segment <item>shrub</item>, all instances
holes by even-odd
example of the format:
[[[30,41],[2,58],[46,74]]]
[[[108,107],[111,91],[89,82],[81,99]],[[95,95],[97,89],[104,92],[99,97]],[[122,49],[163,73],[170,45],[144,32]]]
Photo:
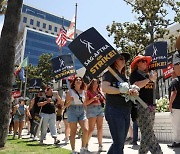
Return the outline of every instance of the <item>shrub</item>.
[[[156,112],[169,112],[169,99],[167,97],[163,98],[161,97],[158,101],[156,98]]]

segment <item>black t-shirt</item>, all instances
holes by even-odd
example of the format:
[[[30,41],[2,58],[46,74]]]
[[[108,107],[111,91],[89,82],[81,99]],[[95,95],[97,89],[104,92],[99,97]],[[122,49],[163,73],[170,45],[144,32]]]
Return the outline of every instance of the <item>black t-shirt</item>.
[[[148,82],[145,86],[140,89],[139,93],[139,97],[148,105],[154,105],[153,102],[153,95],[154,83],[152,82]],[[140,73],[140,72],[136,70],[136,71],[133,72],[130,76],[130,83],[131,85],[135,83],[137,81],[141,81],[146,79],[147,77],[148,79],[148,75],[146,74]]]
[[[56,109],[55,105],[57,101],[57,100],[51,97],[52,98],[52,102],[50,103],[45,104],[42,108],[41,112],[43,113],[50,114],[55,113],[55,109]],[[41,97],[39,100],[39,102],[43,102],[47,100],[47,98],[45,97]]]
[[[172,91],[177,91],[177,94],[174,101],[173,100],[172,108],[176,109],[180,109],[180,75],[179,77],[172,80],[170,84],[168,89],[169,91],[169,98],[170,96]]]
[[[34,113],[39,113],[41,107],[40,107],[37,105],[39,101],[39,100],[41,97],[36,96],[34,99],[34,104],[33,109],[34,107]]]
[[[124,98],[121,94],[106,94],[106,104],[110,105],[114,107],[119,108],[125,107],[131,109],[132,103],[131,101],[126,102],[125,100],[125,96]],[[105,73],[103,77],[103,81],[107,81],[107,82],[111,83],[111,86],[118,88],[119,82],[109,71]],[[127,82],[127,78],[125,76],[121,74],[116,70],[115,70],[119,77],[125,82]]]

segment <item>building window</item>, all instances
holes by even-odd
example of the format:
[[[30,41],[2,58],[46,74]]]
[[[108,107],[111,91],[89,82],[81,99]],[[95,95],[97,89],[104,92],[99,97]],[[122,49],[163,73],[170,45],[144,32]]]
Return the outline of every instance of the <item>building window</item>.
[[[54,32],[57,32],[57,27],[54,27]]]
[[[41,22],[37,21],[37,27],[40,27],[40,23]]]
[[[54,35],[54,33],[50,33],[53,35]]]
[[[36,30],[36,28],[34,27],[32,28]]]
[[[32,19],[30,19],[30,24],[33,25],[34,24],[34,20]]]
[[[52,30],[52,25],[49,25],[49,30]]]
[[[46,24],[44,22],[43,24],[43,28],[46,28]]]
[[[27,18],[25,17],[23,17],[23,22],[26,23],[27,23]]]

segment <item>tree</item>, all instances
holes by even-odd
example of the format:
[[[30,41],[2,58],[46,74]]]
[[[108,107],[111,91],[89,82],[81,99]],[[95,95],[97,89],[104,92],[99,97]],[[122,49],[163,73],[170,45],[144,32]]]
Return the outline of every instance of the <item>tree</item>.
[[[3,28],[1,33],[0,44],[0,95],[0,114],[1,112],[0,121],[0,147],[4,147],[6,140],[8,131],[8,127],[10,114],[9,115],[10,108],[11,98],[12,80],[14,67],[15,51],[15,45],[18,32],[18,26],[20,21],[21,9],[23,1],[24,0],[8,0],[7,10],[6,10],[4,23]]]
[[[53,77],[52,65],[51,61],[52,57],[52,54],[42,54],[39,59],[38,66],[37,64],[38,70],[38,75],[39,73],[42,79],[43,84],[46,85],[47,83],[52,81]]]
[[[114,21],[112,25],[111,26],[107,26],[107,30],[109,31],[109,36],[114,35],[114,42],[116,45],[116,47],[121,49],[124,51],[130,52],[133,56],[143,52],[146,46],[156,41],[160,38],[164,38],[164,35],[168,35],[168,32],[167,27],[175,22],[167,18],[168,12],[166,7],[170,7],[175,13],[178,9],[178,5],[176,5],[175,0],[124,0],[128,5],[132,6],[132,12],[137,14],[137,21],[134,23],[119,23]]]

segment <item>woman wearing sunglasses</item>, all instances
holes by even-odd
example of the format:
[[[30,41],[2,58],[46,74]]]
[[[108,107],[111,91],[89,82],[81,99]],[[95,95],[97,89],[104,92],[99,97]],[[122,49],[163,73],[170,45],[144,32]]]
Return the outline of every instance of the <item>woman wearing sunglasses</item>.
[[[162,151],[157,139],[154,134],[153,127],[155,116],[155,106],[153,88],[154,90],[155,86],[154,82],[156,81],[157,77],[157,73],[153,70],[150,74],[148,68],[148,67],[152,59],[150,56],[145,56],[139,55],[134,58],[131,64],[131,68],[130,83],[133,84],[137,85],[140,89],[139,93],[139,97],[148,105],[148,108],[146,109],[141,106],[141,104],[137,103],[137,114],[138,112],[137,118],[137,122],[141,132],[141,141],[140,145],[139,154],[147,154],[149,150],[152,154],[162,154]]]
[[[83,135],[82,136],[82,148],[80,149],[80,153],[84,153],[87,151],[85,147],[87,143],[88,135],[88,123],[84,106],[85,96],[85,84],[82,78],[80,77],[75,77],[71,84],[71,91],[68,91],[66,95],[66,100],[67,104],[66,107],[68,107],[67,114],[68,112],[68,121],[70,125],[70,142],[72,150],[72,154],[75,154],[75,138],[77,130],[77,123],[79,123],[81,127]]]
[[[131,111],[132,103],[131,101],[126,101],[124,96],[127,94],[136,95],[139,93],[135,90],[126,88],[126,91],[120,88],[119,89],[119,84],[122,84],[108,71],[103,75],[102,89],[106,94],[106,102],[105,113],[105,117],[108,123],[113,142],[108,152],[108,154],[123,154],[124,145],[126,137],[128,132],[130,121],[130,115]],[[121,53],[114,63],[110,66],[116,73],[124,82],[128,82],[126,75],[126,62],[129,60],[130,56],[128,53]]]

